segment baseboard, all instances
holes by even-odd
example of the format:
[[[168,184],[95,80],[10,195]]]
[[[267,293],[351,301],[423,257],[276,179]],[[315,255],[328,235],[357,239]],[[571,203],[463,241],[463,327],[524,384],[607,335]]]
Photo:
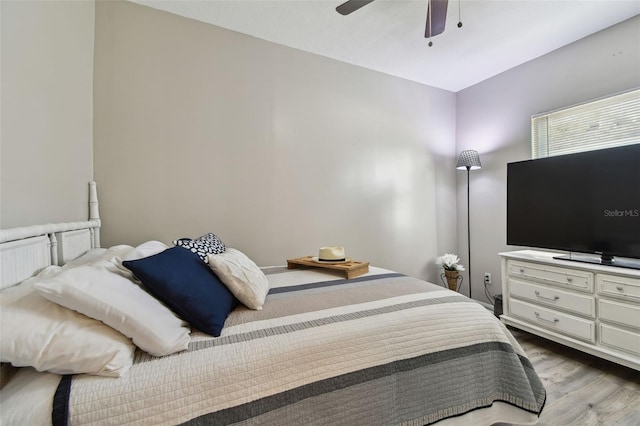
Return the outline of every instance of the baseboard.
[[[480,301],[475,301],[485,307],[488,310],[492,312],[494,311],[494,307],[490,304],[486,302]]]

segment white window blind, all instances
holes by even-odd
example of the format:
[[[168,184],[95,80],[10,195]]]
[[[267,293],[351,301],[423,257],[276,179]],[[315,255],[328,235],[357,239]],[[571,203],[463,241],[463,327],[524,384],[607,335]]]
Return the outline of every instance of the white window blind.
[[[612,147],[640,143],[640,88],[628,92],[548,113],[532,116],[532,158],[538,158]]]

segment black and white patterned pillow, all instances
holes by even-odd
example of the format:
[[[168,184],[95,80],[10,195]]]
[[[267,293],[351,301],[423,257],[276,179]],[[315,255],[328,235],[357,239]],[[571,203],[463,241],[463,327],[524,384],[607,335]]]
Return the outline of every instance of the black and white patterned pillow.
[[[194,240],[187,238],[180,239],[173,241],[174,245],[187,249],[198,255],[206,264],[207,261],[207,256],[210,254],[216,254],[225,253],[226,247],[222,241],[213,233],[209,233]]]

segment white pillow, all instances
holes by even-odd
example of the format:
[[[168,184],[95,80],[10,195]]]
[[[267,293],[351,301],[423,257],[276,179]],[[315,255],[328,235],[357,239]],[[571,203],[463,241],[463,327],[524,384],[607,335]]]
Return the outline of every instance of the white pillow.
[[[85,373],[104,376],[121,377],[132,365],[135,348],[130,339],[97,320],[85,316],[51,302],[40,295],[33,287],[39,281],[60,271],[59,267],[49,267],[37,276],[15,286],[0,292],[0,356],[2,362],[9,362],[15,366],[31,366],[40,371],[48,371],[59,374],[76,374]]]
[[[152,240],[153,241],[148,241],[141,244],[136,247],[125,256],[122,257],[122,260],[125,261],[136,260],[154,255],[159,253],[169,248],[167,245],[161,242]]]
[[[122,265],[123,261],[137,260],[157,254],[169,248],[166,244],[158,241],[148,241],[132,249],[123,256],[114,256],[108,259],[117,267],[117,270],[111,270],[133,281],[137,285],[141,285],[141,283],[133,274],[130,270]]]
[[[269,282],[265,275],[255,263],[239,250],[228,248],[224,253],[216,254],[210,254],[208,257],[208,264],[213,271],[238,300],[250,309],[261,310],[267,294],[269,290]]]
[[[125,245],[116,245],[118,246],[113,246],[107,249],[103,248],[91,249],[81,256],[73,260],[66,263],[61,269],[67,269],[91,263],[101,259],[107,260],[111,259],[115,256],[122,257],[135,249],[131,246]]]
[[[183,326],[183,321],[155,298],[128,279],[118,274],[116,265],[109,260],[99,260],[90,264],[65,270],[49,279],[38,282],[33,287],[46,298],[55,303],[101,321],[130,338],[141,349],[155,356],[162,356],[187,349],[190,338],[190,329]]]

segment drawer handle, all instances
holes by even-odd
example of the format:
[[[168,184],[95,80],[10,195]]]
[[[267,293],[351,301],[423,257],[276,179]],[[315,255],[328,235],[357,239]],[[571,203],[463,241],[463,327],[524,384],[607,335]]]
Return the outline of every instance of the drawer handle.
[[[547,319],[541,316],[539,312],[535,312],[535,315],[538,320],[555,324],[559,322],[559,319],[555,318],[552,320]]]
[[[618,291],[624,291],[624,290],[623,286],[619,285],[617,285],[616,288]]]
[[[573,278],[569,277],[568,276],[567,281],[568,283],[572,283],[573,282]]]
[[[535,294],[538,298],[553,301],[557,301],[559,298],[559,296],[555,295],[551,298],[552,297],[548,297],[540,295],[539,290],[538,292],[536,289]]]
[[[526,271],[522,268],[519,269],[520,273],[524,273]]]

